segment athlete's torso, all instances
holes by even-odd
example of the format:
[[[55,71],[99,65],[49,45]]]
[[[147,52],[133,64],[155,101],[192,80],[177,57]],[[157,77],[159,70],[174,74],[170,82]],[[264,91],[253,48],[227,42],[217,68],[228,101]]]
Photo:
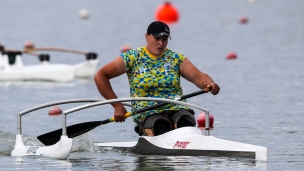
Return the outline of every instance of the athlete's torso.
[[[127,75],[129,80],[130,90],[130,97],[150,97],[170,99],[174,99],[183,95],[182,87],[180,85],[180,74],[179,69],[185,57],[181,54],[174,52],[167,48],[164,53],[160,57],[156,57],[148,53],[145,47],[142,47],[125,52],[121,55],[125,63]],[[161,108],[141,113],[133,116],[133,120],[136,122],[142,122],[145,117],[152,114],[161,112],[165,110],[172,110],[189,109],[189,108],[176,105],[167,105]],[[144,108],[150,106],[156,103],[151,101],[137,101],[132,103],[133,107],[132,111]]]

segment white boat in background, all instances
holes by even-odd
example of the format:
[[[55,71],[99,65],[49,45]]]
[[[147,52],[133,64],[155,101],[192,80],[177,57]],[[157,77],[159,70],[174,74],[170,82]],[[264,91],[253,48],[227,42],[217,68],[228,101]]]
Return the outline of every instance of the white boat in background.
[[[53,51],[71,53],[78,54],[87,56],[86,57],[86,61],[83,62],[72,66],[75,68],[75,77],[78,78],[87,78],[92,76],[95,72],[97,68],[97,65],[99,61],[97,58],[97,54],[92,52],[86,52],[75,50],[67,49],[63,48],[49,47],[37,47],[31,46],[25,48],[25,52],[42,51]]]
[[[267,148],[260,146],[226,140],[210,136],[209,127],[209,112],[202,108],[192,104],[174,100],[155,98],[140,98],[126,98],[107,100],[88,100],[78,99],[53,102],[37,106],[18,113],[17,133],[15,146],[11,154],[13,156],[22,156],[39,155],[64,159],[68,157],[72,147],[72,140],[69,136],[74,137],[84,132],[76,131],[72,133],[67,129],[80,124],[67,127],[66,124],[67,115],[75,112],[81,110],[97,106],[118,102],[147,101],[155,101],[165,103],[170,103],[188,106],[192,108],[206,113],[206,126],[205,135],[202,135],[201,130],[196,127],[187,127],[179,128],[161,135],[152,137],[144,136],[140,136],[137,141],[129,142],[98,142],[94,143],[98,148],[115,149],[138,154],[149,155],[159,155],[182,156],[205,156],[245,158],[263,162],[267,161]],[[47,135],[45,140],[49,141],[53,140],[53,137],[48,137],[55,132],[59,132],[58,139],[46,146],[25,146],[22,139],[21,118],[24,115],[36,110],[51,106],[77,102],[81,103],[86,102],[91,102],[86,104],[64,111],[62,115],[62,129],[57,130],[43,135]]]
[[[75,65],[61,64],[53,64],[49,62],[50,58],[48,54],[41,54],[38,56],[40,60],[40,64],[32,65],[24,65],[22,59],[22,52],[15,51],[5,52],[5,51],[0,54],[0,81],[30,81],[35,80],[44,81],[65,82],[69,82],[76,78],[88,78],[92,76],[95,72],[98,64],[97,54],[93,53],[86,53],[86,61],[80,63]]]
[[[95,53],[90,53],[86,54],[86,61],[80,63],[73,66],[75,69],[75,77],[78,78],[88,78],[92,76],[96,72],[98,63],[100,61],[97,58],[97,54]]]

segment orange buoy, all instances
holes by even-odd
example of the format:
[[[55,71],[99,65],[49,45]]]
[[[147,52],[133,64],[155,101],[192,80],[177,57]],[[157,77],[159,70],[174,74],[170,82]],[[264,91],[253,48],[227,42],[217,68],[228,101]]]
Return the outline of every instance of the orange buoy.
[[[24,47],[26,49],[33,49],[34,48],[34,44],[30,41],[26,41],[28,42],[25,42]]]
[[[127,51],[132,49],[131,46],[130,46],[127,44],[126,44],[122,46],[120,51],[122,52],[120,53],[123,53]]]
[[[239,21],[241,24],[246,24],[248,21],[247,17],[244,17],[244,16],[240,18]]]
[[[232,52],[231,52],[227,54],[226,57],[227,60],[236,59],[237,59],[237,57],[236,53]]]
[[[169,2],[168,1],[158,7],[156,10],[155,15],[156,20],[164,22],[168,24],[169,23],[173,23],[178,21],[179,17],[179,13],[177,9]]]
[[[197,118],[198,127],[205,127],[206,116],[204,115],[206,115],[205,112],[203,112],[199,114]],[[212,114],[210,112],[209,115],[209,127],[212,128],[213,128],[214,118]]]
[[[59,107],[55,106],[50,109],[48,114],[51,115],[58,115],[62,114],[62,111]]]

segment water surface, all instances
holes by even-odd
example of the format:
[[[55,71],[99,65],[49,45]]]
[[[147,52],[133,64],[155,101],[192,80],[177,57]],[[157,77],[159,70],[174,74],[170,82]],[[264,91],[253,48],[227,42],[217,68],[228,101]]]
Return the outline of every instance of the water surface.
[[[80,98],[101,98],[95,86],[93,79],[73,81],[69,83],[27,82],[0,82],[0,89],[0,166],[0,170],[159,170],[304,170],[304,127],[302,122],[304,111],[304,58],[304,24],[303,19],[304,1],[298,0],[291,1],[277,0],[257,0],[256,2],[228,0],[222,1],[203,1],[199,0],[188,2],[180,0],[175,0],[174,4],[180,12],[180,21],[171,27],[172,35],[168,47],[185,55],[201,70],[209,74],[221,87],[221,93],[216,96],[206,94],[189,99],[188,102],[201,106],[211,111],[215,119],[214,128],[211,132],[214,137],[268,147],[268,163],[261,163],[246,159],[213,157],[157,156],[148,156],[109,151],[99,151],[94,148],[93,142],[124,141],[134,141],[138,137],[133,131],[134,123],[129,119],[123,124],[113,123],[101,126],[74,140],[73,151],[66,161],[41,157],[29,157],[21,158],[9,156],[15,141],[17,113],[30,107],[57,100]],[[0,42],[8,48],[22,49],[25,42],[31,40],[38,47],[58,47],[97,52],[100,60],[99,68],[119,55],[120,46],[126,44],[136,47],[145,45],[144,34],[149,23],[154,20],[154,11],[163,1],[158,0],[152,1],[127,0],[111,1],[82,1],[78,0],[54,1],[2,1],[0,8],[1,13]],[[43,109],[23,117],[22,124],[25,143],[29,145],[40,145],[37,136],[61,127],[61,116],[47,116],[48,109]],[[68,124],[107,119],[112,116],[113,109],[110,105],[83,110],[68,116]],[[51,62],[74,64],[83,61],[84,57],[78,55],[58,53],[51,53]],[[126,76],[121,76],[111,81],[114,89],[119,97],[129,97],[128,82]],[[182,79],[185,94],[197,91],[197,87]],[[91,17],[87,20],[79,19],[78,12],[82,9],[88,9]],[[39,61],[34,57],[24,55],[24,64],[35,64]],[[236,52],[239,57],[235,60],[226,60],[225,55],[232,51]],[[243,16],[248,17],[249,23],[241,24],[237,21]],[[64,111],[78,104],[60,106]]]

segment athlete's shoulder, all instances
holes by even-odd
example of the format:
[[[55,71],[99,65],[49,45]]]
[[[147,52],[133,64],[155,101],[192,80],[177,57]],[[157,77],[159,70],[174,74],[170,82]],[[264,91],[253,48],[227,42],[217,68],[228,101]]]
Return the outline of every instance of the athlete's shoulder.
[[[134,58],[138,56],[142,56],[140,55],[142,54],[146,51],[144,51],[144,47],[137,47],[139,48],[135,48],[122,53],[121,54],[120,56],[124,59],[130,58]]]
[[[166,48],[165,52],[165,56],[170,56],[172,58],[178,58],[183,60],[185,57],[184,55],[178,52],[172,51],[171,49],[167,48]]]

